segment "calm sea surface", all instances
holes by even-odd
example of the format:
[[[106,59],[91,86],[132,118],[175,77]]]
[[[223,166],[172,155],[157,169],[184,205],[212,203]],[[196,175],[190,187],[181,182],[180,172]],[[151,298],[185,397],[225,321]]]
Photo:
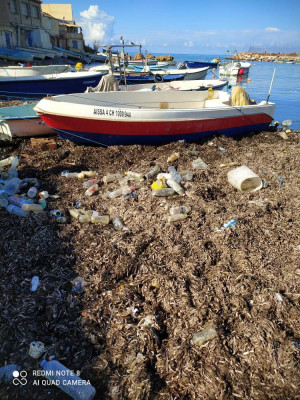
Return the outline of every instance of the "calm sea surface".
[[[267,99],[274,69],[276,70],[269,101],[276,104],[274,119],[280,122],[288,119],[293,121],[290,129],[300,129],[300,65],[296,64],[285,64],[270,62],[253,62],[248,75],[242,82],[238,83],[245,87],[251,98],[259,102]],[[219,55],[207,55],[203,54],[197,55],[193,54],[171,54],[177,62],[190,61],[210,61]],[[212,79],[212,73],[218,78],[218,68],[214,73],[210,70],[205,79]],[[232,86],[237,84],[236,79],[228,78]],[[220,60],[225,59],[221,55]],[[247,78],[251,79],[247,83]]]

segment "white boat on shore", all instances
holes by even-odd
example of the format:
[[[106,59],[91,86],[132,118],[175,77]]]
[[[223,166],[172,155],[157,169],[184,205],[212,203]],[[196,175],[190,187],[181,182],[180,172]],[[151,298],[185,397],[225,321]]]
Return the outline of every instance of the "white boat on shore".
[[[165,82],[150,84],[144,83],[146,84],[136,84],[124,86],[125,85],[120,85],[120,91],[158,91],[173,90],[178,91],[176,90],[183,91],[198,91],[211,89],[214,90],[220,90],[228,84],[227,80],[216,79],[214,80],[197,80],[175,81]]]
[[[156,91],[150,92],[113,91],[92,93],[65,95],[43,98],[34,109],[47,125],[57,131],[61,137],[75,142],[89,145],[94,144],[106,146],[115,145],[129,145],[133,144],[154,145],[180,140],[193,141],[218,133],[229,136],[267,129],[273,118],[275,104],[263,101],[258,104],[246,103],[247,105],[232,105],[230,93],[220,91],[215,91],[211,94],[206,91]]]

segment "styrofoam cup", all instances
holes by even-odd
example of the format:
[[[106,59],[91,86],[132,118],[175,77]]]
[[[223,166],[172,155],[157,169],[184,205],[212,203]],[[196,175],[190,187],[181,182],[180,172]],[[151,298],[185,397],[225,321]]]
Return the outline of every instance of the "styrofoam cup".
[[[240,166],[228,172],[227,176],[228,178],[228,182],[237,189],[243,192],[249,192],[258,190],[262,188],[262,179],[249,168],[246,166]]]

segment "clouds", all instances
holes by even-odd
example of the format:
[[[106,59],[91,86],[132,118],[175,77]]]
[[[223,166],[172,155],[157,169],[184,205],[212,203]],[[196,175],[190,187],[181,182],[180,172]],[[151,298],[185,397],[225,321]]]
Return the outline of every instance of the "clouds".
[[[183,46],[184,44],[184,47],[194,47],[194,43],[193,42],[189,40],[190,41],[184,42]]]
[[[100,44],[104,44],[111,43],[112,38],[114,34],[114,28],[115,18],[109,15],[104,11],[100,9],[97,5],[90,5],[89,9],[80,12],[80,18],[77,23],[82,27],[84,38],[86,43],[92,45],[95,40]]]
[[[281,30],[279,28],[273,27],[267,27],[266,26],[265,31],[272,32],[278,32]]]

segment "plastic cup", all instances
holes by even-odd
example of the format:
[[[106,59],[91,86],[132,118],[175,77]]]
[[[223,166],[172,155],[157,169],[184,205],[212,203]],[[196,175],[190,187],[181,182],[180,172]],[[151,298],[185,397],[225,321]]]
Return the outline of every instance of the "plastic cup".
[[[246,166],[240,166],[228,172],[227,176],[228,178],[228,182],[237,189],[243,192],[250,192],[258,190],[262,188],[262,179],[249,168]]]

